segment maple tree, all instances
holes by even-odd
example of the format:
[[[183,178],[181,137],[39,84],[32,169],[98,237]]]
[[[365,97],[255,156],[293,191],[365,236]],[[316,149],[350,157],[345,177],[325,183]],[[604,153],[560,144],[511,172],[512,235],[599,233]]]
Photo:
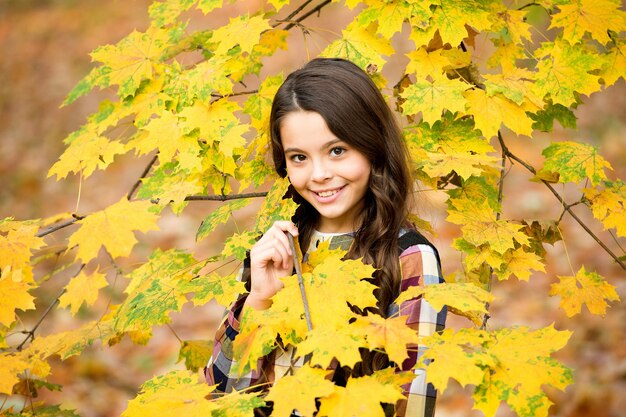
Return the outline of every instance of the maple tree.
[[[452,246],[464,256],[464,269],[447,277],[448,284],[406,291],[396,303],[403,305],[423,296],[437,311],[444,307],[470,320],[469,328],[447,330],[421,341],[398,317],[360,316],[347,303],[362,309],[375,305],[374,286],[365,280],[374,270],[357,260],[342,261],[343,252],[321,247],[302,268],[313,328],[307,329],[296,275],[284,278],[285,286],[267,311],[245,310],[235,348],[240,372],[255,368],[259,357],[288,344],[311,363],[272,385],[267,393],[237,392],[211,398],[213,388],[199,381],[197,371],[207,362],[212,341],[182,340],[179,359],[186,367],[146,381],[123,415],[129,417],[175,410],[195,415],[252,416],[254,409],[273,401],[275,417],[289,415],[294,409],[309,417],[319,407],[319,416],[384,416],[380,403],[394,403],[402,398],[401,385],[411,380],[412,373],[395,373],[390,369],[347,381],[345,388],[329,383],[325,369],[334,358],[343,366],[353,367],[360,359],[359,349],[383,350],[398,364],[418,342],[428,347],[421,363],[434,386],[444,392],[451,378],[473,388],[474,407],[492,417],[503,400],[520,416],[547,416],[550,404],[542,385],[563,389],[572,382],[571,370],[550,356],[566,344],[571,332],[548,327],[533,330],[519,326],[491,329],[488,324],[492,285],[512,277],[527,281],[534,271],[545,271],[545,244],[561,239],[558,223],[506,218],[502,205],[506,165],[519,164],[554,193],[558,205],[592,235],[552,184],[573,184],[593,216],[618,239],[626,237],[626,185],[610,173],[611,167],[592,144],[567,141],[553,142],[543,150],[544,166],[535,168],[511,152],[501,132],[506,128],[514,136],[552,130],[554,121],[575,128],[574,110],[583,96],[600,92],[626,76],[626,15],[616,0],[467,1],[463,0],[345,0],[345,5],[356,17],[322,49],[320,56],[348,58],[368,72],[396,106],[414,162],[414,173],[424,185],[447,195],[447,221],[460,227]],[[146,344],[154,326],[165,325],[187,303],[202,305],[213,299],[226,306],[244,289],[227,263],[242,260],[253,242],[274,220],[292,217],[296,203],[283,197],[288,183],[277,177],[267,160],[268,141],[267,122],[272,98],[285,76],[281,73],[260,77],[265,59],[288,47],[288,31],[300,31],[308,38],[320,31],[307,25],[307,18],[332,2],[270,0],[260,10],[236,16],[220,27],[211,26],[210,12],[223,6],[223,0],[156,0],[148,10],[151,22],[146,31],[134,31],[116,44],[98,47],[90,54],[96,65],[69,93],[63,105],[70,105],[96,88],[113,90],[118,98],[103,102],[79,129],[65,137],[66,149],[47,174],[61,180],[72,172],[86,179],[97,170],[106,170],[121,154],[153,155],[138,186],[116,203],[92,213],[33,220],[0,219],[0,393],[11,394],[22,381],[41,388],[51,371],[48,361],[54,354],[63,359],[79,354],[96,341],[109,346],[127,334],[137,344]],[[65,243],[66,267],[77,271],[57,300],[75,316],[83,305],[93,304],[106,284],[101,249],[112,260],[130,255],[138,242],[135,233],[159,230],[157,222],[165,209],[181,214],[190,200],[215,200],[224,202],[199,225],[196,239],[204,239],[258,197],[265,197],[252,230],[240,231],[225,241],[223,252],[203,260],[184,250],[155,250],[144,264],[119,272],[129,279],[122,302],[110,304],[100,318],[71,331],[36,337],[34,328],[18,346],[8,346],[4,336],[24,330],[16,314],[35,307],[33,292],[44,280],[32,272],[53,233],[77,224]],[[579,313],[584,303],[591,313],[604,315],[611,302],[620,300],[613,284],[583,266],[571,276],[559,276],[545,296],[557,296],[568,317]],[[414,45],[401,76],[387,80],[381,70],[396,52],[389,38],[406,35]],[[55,405],[40,405],[33,409],[6,411],[23,415],[78,415]],[[611,259],[626,270],[625,261],[594,236]],[[492,46],[488,58],[477,54],[476,38]],[[542,28],[534,19],[539,15],[550,24]],[[191,30],[190,18],[200,21]],[[130,124],[121,134],[115,129]],[[258,88],[246,87],[254,79]]]

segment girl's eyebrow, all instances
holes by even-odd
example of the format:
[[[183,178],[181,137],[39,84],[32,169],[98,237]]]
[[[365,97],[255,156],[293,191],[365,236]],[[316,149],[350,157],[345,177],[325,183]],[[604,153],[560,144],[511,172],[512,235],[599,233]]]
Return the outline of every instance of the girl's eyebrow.
[[[327,149],[340,142],[344,142],[341,139],[337,138],[335,138],[326,143],[322,146],[322,149]],[[283,152],[286,153],[294,152],[303,153],[304,151],[298,148],[294,147],[284,148]]]

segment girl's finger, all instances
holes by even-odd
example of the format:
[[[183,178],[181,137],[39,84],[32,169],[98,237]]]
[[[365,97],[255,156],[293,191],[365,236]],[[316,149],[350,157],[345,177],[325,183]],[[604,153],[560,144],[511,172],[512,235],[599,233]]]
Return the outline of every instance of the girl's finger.
[[[298,230],[294,223],[290,221],[286,220],[282,221],[276,221],[272,226],[272,228],[276,228],[282,231],[283,232],[288,232],[292,234],[293,236],[297,236],[298,234]]]

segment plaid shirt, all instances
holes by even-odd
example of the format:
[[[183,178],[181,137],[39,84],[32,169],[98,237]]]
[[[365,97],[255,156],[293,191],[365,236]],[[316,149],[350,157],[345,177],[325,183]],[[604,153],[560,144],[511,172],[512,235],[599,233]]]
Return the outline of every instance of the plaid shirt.
[[[268,359],[260,359],[256,370],[244,375],[238,375],[235,370],[237,366],[233,359],[233,341],[239,333],[240,324],[238,319],[245,301],[245,294],[232,305],[216,333],[213,354],[205,369],[205,378],[210,385],[218,384],[217,391],[230,392],[234,389],[240,391],[263,381],[272,382],[284,375],[290,364],[289,351],[274,359],[273,370],[269,375],[262,375],[262,370],[267,368],[263,362]],[[402,275],[401,292],[412,286],[422,286],[443,282],[437,250],[422,235],[413,230],[402,230],[399,240],[400,255],[399,260]],[[439,313],[421,298],[404,302],[399,306],[392,304],[388,312],[388,316],[398,314],[407,317],[406,323],[421,336],[427,336],[443,329],[446,317],[446,307]],[[415,379],[402,388],[408,400],[401,400],[396,405],[395,415],[417,417],[434,415],[436,392],[432,385],[427,382],[424,369],[417,369]],[[349,247],[353,237],[345,234],[340,235],[317,234],[312,237],[311,247],[315,248],[315,241],[330,239],[330,247]],[[423,345],[409,351],[409,357],[401,364],[400,370],[410,370],[424,352]],[[302,366],[302,357],[294,366]]]

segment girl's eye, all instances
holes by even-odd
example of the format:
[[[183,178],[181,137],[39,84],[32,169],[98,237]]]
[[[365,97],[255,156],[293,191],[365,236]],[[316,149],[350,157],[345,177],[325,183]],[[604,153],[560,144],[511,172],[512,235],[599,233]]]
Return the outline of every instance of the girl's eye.
[[[301,154],[296,154],[289,157],[289,158],[291,161],[297,163],[302,162],[307,158],[303,155]]]
[[[330,152],[332,156],[339,156],[345,153],[346,151],[346,149],[341,147],[333,147]]]

